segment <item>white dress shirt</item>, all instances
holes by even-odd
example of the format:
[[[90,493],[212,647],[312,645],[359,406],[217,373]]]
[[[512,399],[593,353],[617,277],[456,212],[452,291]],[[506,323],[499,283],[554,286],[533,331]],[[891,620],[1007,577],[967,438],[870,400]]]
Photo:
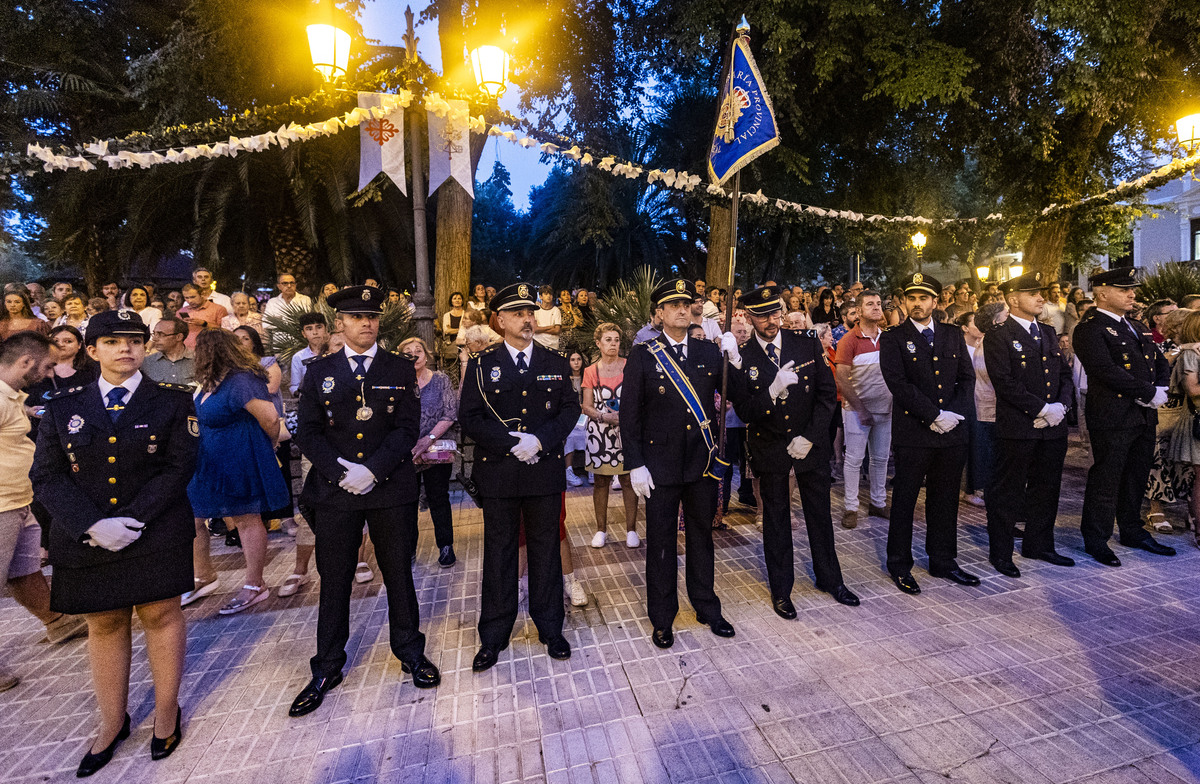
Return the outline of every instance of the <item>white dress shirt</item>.
[[[353,352],[347,345],[344,349],[352,375],[358,372],[354,358],[360,356],[365,358],[363,365],[363,373],[368,372],[375,356],[378,350],[378,343],[371,346],[368,350],[360,354]]]
[[[133,394],[140,384],[143,378],[143,375],[140,370],[120,385],[126,392],[121,401],[122,406],[126,405]],[[97,382],[103,403],[107,406],[109,392],[118,386],[108,382],[102,375]]]
[[[532,362],[533,348],[534,343],[532,342],[522,350],[515,347],[505,339],[504,344],[509,353],[515,366],[518,364],[518,353],[523,353],[527,368],[531,366]]]

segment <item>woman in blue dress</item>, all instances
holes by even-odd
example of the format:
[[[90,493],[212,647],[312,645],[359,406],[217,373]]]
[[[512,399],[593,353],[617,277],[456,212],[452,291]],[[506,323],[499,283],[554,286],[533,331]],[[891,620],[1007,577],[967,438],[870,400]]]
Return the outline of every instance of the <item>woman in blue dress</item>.
[[[246,561],[246,580],[241,589],[218,612],[223,615],[238,613],[266,599],[270,592],[263,582],[267,537],[261,514],[287,503],[288,494],[274,450],[279,431],[279,418],[267,388],[266,373],[255,356],[242,347],[237,337],[223,329],[208,329],[198,333],[195,350],[195,381],[201,386],[195,397],[200,436],[195,473],[187,490],[194,511],[198,535],[194,546],[195,589],[182,597],[184,605],[217,591],[217,576],[211,560],[208,531],[203,527],[205,518],[221,517],[238,531]]]

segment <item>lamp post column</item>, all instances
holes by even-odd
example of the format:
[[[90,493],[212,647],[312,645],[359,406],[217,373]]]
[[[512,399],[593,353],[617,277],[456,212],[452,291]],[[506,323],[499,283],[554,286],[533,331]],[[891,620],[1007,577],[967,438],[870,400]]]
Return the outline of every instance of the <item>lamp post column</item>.
[[[422,153],[422,143],[421,112],[411,110],[409,114],[412,168],[414,231],[415,290],[413,294],[414,316],[417,328],[417,335],[432,349],[434,345],[434,315],[429,266],[426,214],[426,190],[424,170],[425,157]],[[417,59],[416,46],[418,39],[415,35],[412,10],[409,6],[406,10],[407,29],[404,40],[410,62]]]

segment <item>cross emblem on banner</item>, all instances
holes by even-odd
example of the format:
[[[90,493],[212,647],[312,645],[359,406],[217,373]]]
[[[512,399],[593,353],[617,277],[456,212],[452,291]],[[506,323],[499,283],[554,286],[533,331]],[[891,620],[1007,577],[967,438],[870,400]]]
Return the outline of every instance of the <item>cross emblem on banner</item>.
[[[373,119],[365,123],[367,134],[381,146],[398,133],[398,129],[386,118]]]
[[[461,143],[463,132],[447,123],[442,133],[442,138],[444,143],[441,148],[444,153],[451,154],[460,154],[465,150]]]

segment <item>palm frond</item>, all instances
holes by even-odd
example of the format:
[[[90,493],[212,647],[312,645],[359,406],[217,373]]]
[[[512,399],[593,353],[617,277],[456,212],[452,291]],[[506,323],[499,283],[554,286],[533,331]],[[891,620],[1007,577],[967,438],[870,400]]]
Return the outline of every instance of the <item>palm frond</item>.
[[[263,315],[263,324],[274,333],[273,345],[280,364],[289,363],[296,353],[308,345],[298,321],[302,314],[315,311],[321,313],[325,318],[327,330],[332,334],[335,328],[336,313],[322,297],[310,308],[294,305],[286,305],[279,316]],[[387,303],[380,318],[378,341],[383,350],[391,351],[406,339],[416,335],[416,325],[408,308]]]

